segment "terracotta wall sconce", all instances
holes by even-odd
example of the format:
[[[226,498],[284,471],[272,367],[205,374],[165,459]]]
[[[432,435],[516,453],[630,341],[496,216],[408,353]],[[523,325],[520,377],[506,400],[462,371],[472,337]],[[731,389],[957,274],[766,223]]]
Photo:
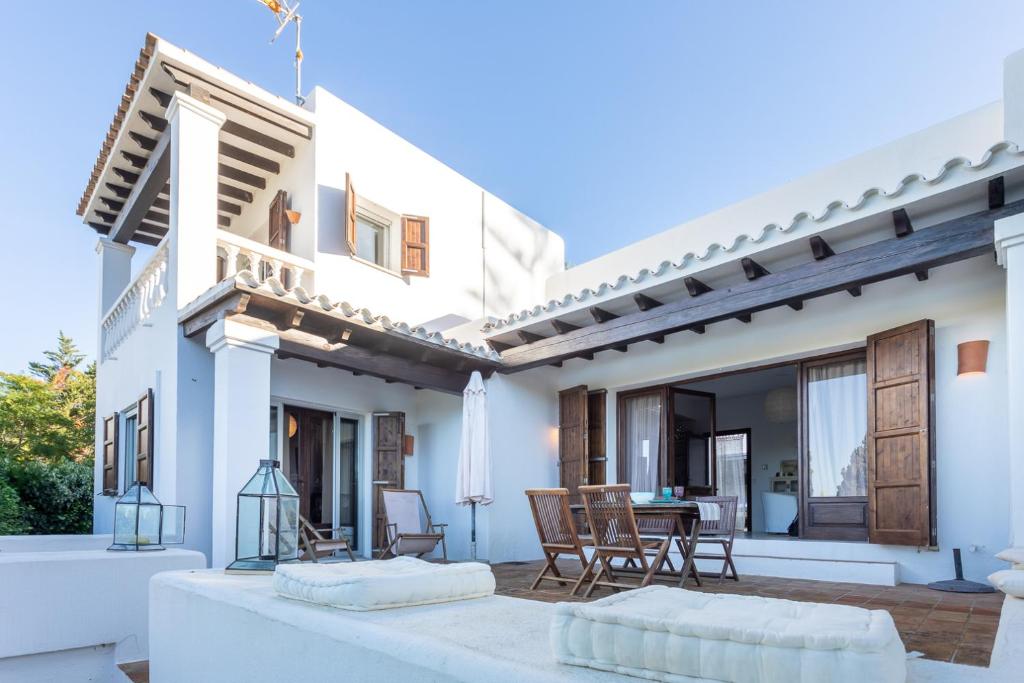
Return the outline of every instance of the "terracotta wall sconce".
[[[957,348],[958,352],[958,375],[975,374],[982,374],[986,372],[989,340],[974,340],[960,343]]]

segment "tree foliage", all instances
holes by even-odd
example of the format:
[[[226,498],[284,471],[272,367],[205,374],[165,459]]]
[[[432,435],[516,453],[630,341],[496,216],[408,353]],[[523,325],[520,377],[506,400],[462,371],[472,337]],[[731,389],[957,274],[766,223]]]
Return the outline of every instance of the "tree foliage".
[[[93,433],[95,422],[95,363],[80,369],[84,359],[71,338],[60,332],[56,350],[43,352],[44,361],[30,363],[29,374],[0,373],[0,535],[26,533],[89,533],[91,529],[93,474]]]

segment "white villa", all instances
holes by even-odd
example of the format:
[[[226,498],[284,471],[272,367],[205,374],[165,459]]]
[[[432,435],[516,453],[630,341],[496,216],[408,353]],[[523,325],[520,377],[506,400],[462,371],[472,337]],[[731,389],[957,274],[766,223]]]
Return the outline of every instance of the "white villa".
[[[563,238],[319,87],[296,105],[151,34],[133,71],[77,210],[97,235],[99,282],[95,533],[111,533],[114,502],[134,480],[146,481],[162,503],[187,506],[185,547],[203,553],[208,567],[221,569],[235,558],[236,495],[264,458],[276,459],[300,495],[301,513],[319,528],[343,528],[357,555],[369,558],[382,546],[381,487],[420,489],[435,521],[446,522],[449,558],[469,558],[470,512],[454,502],[464,388],[475,370],[485,377],[494,502],[477,510],[477,555],[492,563],[542,558],[525,489],[619,482],[643,492],[669,487],[739,498],[734,555],[740,574],[892,585],[952,578],[952,549],[962,549],[966,578],[978,581],[1007,565],[994,554],[1024,540],[1024,148],[1024,51],[1006,59],[1003,99],[575,267],[565,266]]]

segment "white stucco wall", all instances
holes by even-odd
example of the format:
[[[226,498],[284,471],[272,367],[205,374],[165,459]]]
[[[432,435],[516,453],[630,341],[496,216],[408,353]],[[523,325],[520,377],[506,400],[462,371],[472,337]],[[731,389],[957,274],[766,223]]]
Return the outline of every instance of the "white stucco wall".
[[[445,317],[447,323],[430,327],[451,327],[450,315],[470,319],[534,304],[542,298],[547,277],[565,267],[563,239],[323,89],[315,88],[307,105],[316,112],[317,289],[334,299],[340,299],[405,322],[422,325]],[[394,213],[430,217],[430,277],[403,277],[349,258],[344,234],[345,172],[350,173],[356,194]],[[398,240],[399,224],[392,233]]]
[[[616,394],[619,390],[811,355],[824,351],[863,345],[867,335],[928,317],[936,321],[936,417],[939,541],[941,552],[920,552],[915,548],[849,544],[851,558],[898,560],[903,581],[919,583],[951,577],[951,548],[963,548],[966,575],[976,580],[1005,565],[992,557],[1008,543],[1007,433],[1004,300],[1005,274],[988,255],[931,271],[931,280],[921,283],[909,276],[865,287],[860,299],[842,293],[806,302],[802,312],[783,307],[755,315],[752,324],[730,321],[710,325],[705,336],[686,332],[669,336],[663,345],[644,343],[632,345],[626,355],[610,351],[597,354],[594,361],[570,360],[561,369],[541,368],[504,378],[512,386],[545,381],[553,383],[546,400],[553,421],[557,390],[581,384],[608,389],[607,446],[609,481],[616,471]],[[991,340],[987,374],[979,376],[956,377],[956,344],[971,339]],[[553,423],[538,419],[538,405],[524,401],[509,407],[508,420],[520,441],[525,433],[534,438]],[[535,534],[527,511],[517,510],[506,522],[526,536]],[[537,477],[529,485],[550,485],[557,477]],[[522,495],[522,482],[516,482],[509,495]],[[546,451],[534,447],[533,459],[542,460]]]

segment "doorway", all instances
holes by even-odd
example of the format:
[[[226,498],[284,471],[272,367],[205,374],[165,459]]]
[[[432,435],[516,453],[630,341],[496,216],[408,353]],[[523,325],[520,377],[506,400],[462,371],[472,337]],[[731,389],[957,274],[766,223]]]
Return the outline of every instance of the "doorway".
[[[331,529],[334,525],[334,475],[333,440],[333,415],[326,412],[293,406],[284,405],[284,422],[286,438],[285,457],[282,462],[284,474],[299,495],[299,512],[317,529]]]

